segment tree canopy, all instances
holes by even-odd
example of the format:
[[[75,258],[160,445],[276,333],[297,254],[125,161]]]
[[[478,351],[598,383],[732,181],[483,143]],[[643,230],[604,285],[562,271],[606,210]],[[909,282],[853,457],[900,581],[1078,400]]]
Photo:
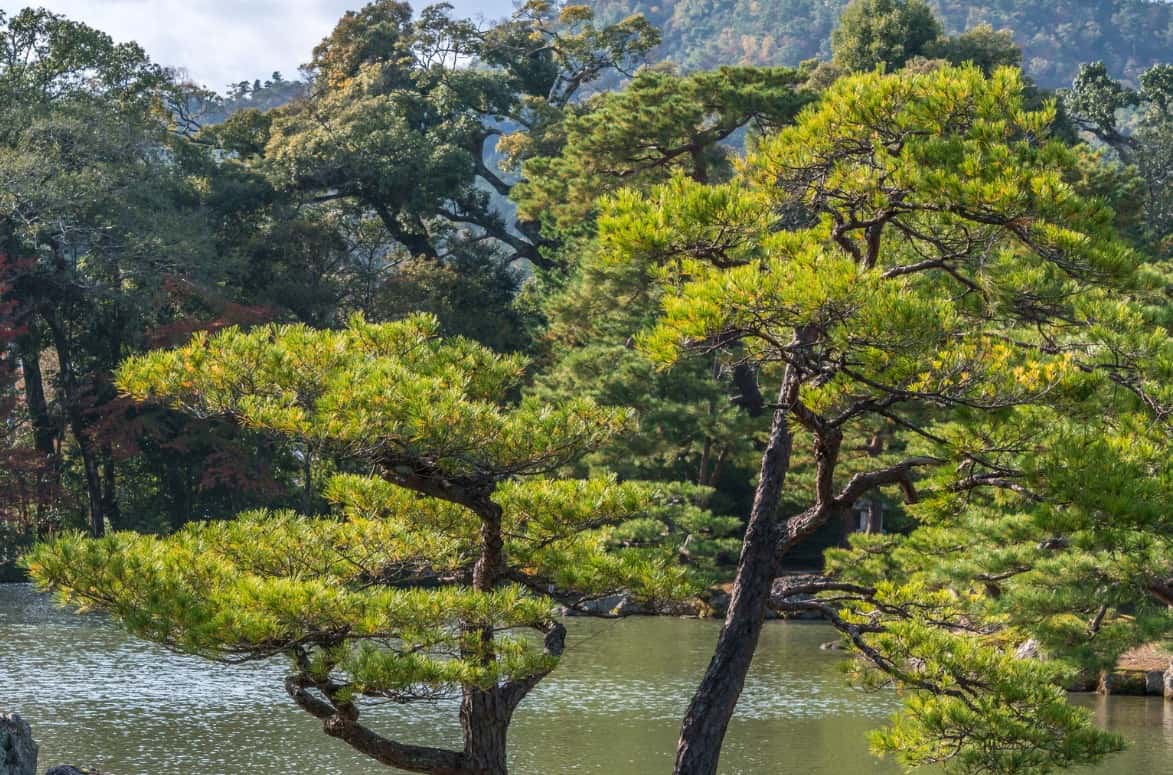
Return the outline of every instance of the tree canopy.
[[[1008,30],[1025,52],[1024,71],[1044,87],[1055,88],[1069,83],[1082,63],[1095,59],[1106,61],[1112,71],[1133,80],[1147,67],[1166,60],[1173,41],[1173,10],[1164,0],[1114,0],[1091,3],[1080,0],[1000,0],[991,3],[968,0],[927,0],[951,36],[985,24],[995,31]],[[748,0],[669,0],[657,3],[595,0],[589,3],[602,21],[622,18],[634,12],[642,13],[662,32],[663,42],[654,55],[690,69],[706,69],[724,65],[749,65],[794,66],[810,58],[828,59],[832,55],[831,37],[841,13],[851,1],[779,0],[765,4]]]
[[[857,573],[873,549],[879,563],[904,542],[859,543],[826,582],[835,603],[780,602],[781,608],[819,606],[879,672],[911,692],[911,701],[890,732],[875,738],[881,750],[898,750],[906,763],[946,762],[960,771],[1027,772],[1093,760],[1120,745],[1063,702],[1055,668],[1016,662],[1007,652],[1009,633],[1036,634],[1068,659],[1093,667],[1171,626],[1166,606],[1150,594],[1121,602],[1169,577],[1168,527],[1158,505],[1167,499],[1165,478],[1137,481],[1168,441],[1170,340],[1158,301],[1167,285],[1163,275],[1112,233],[1112,213],[1066,183],[1079,158],[1048,134],[1055,109],[1029,110],[1018,72],[945,67],[925,74],[863,75],[839,80],[790,127],[761,142],[738,180],[710,188],[679,178],[651,195],[619,194],[600,219],[600,239],[611,260],[645,265],[665,290],[657,322],[640,337],[644,350],[668,365],[694,353],[748,364],[780,385],[730,612],[714,661],[686,719],[677,771],[713,772],[725,716],[754,645],[743,629],[761,625],[780,557],[820,526],[881,487],[900,487],[923,528],[910,534],[912,543],[991,530],[1005,549],[977,557],[958,547],[973,580],[1005,573],[1008,554],[1027,562],[1016,615],[940,580],[948,561],[922,543],[906,586],[887,573]],[[1090,436],[1123,467],[1118,484],[1130,492],[1105,509],[1105,488],[1072,490]],[[1045,618],[1023,599],[1041,603],[1059,567],[1066,567],[1074,594],[1063,603],[1049,596]],[[810,499],[798,512],[776,512],[791,468]],[[808,208],[817,221],[801,229],[777,228],[778,213],[795,206]],[[1015,716],[1051,719],[1042,745],[1038,725],[1014,723]],[[1112,438],[1133,438],[1136,452],[1120,459]],[[1054,555],[1039,547],[1048,535],[1063,535],[1062,550]],[[1075,580],[1094,567],[1102,584],[1094,590]],[[987,523],[983,503],[998,504],[1002,518]],[[1108,520],[1079,521],[1084,509]],[[880,445],[862,443],[878,432]]]
[[[1169,295],[1172,72],[1160,45],[1171,7],[1130,0],[1089,5],[877,0],[815,4],[668,3],[646,9],[666,34],[627,7],[532,1],[495,24],[457,19],[450,8],[377,0],[342,17],[296,80],[241,81],[217,97],[96,30],[40,10],[0,16],[0,562],[44,536],[26,560],[33,577],[79,607],[107,609],[135,633],[178,650],[233,663],[284,656],[289,698],[355,749],[390,767],[434,773],[504,773],[511,714],[560,659],[564,613],[729,612],[712,661],[684,721],[676,772],[711,775],[767,616],[819,615],[841,633],[862,687],[898,687],[906,704],[872,744],[907,767],[938,764],[953,772],[1039,773],[1095,761],[1123,745],[1064,699],[1129,650],[1173,634],[1169,454],[1173,393]],[[459,702],[463,745],[414,744],[371,728],[372,704],[443,699]],[[1061,36],[1099,63],[1046,53]],[[700,14],[742,13],[724,34]]]
[[[337,516],[312,518],[283,511],[260,511],[229,522],[193,525],[166,539],[119,532],[97,542],[75,534],[41,545],[27,560],[34,578],[80,606],[107,609],[137,634],[181,650],[225,661],[247,661],[283,654],[292,660],[286,689],[301,708],[323,721],[325,731],[382,763],[422,773],[505,772],[505,731],[516,705],[557,664],[566,631],[553,615],[554,597],[577,607],[588,597],[628,589],[645,601],[662,603],[687,594],[693,583],[666,545],[624,549],[612,538],[616,523],[692,510],[687,490],[600,477],[588,480],[559,479],[551,475],[622,427],[630,412],[601,408],[586,400],[511,405],[502,400],[520,376],[521,359],[497,355],[467,340],[437,338],[437,321],[422,314],[397,323],[369,324],[356,317],[344,331],[315,331],[299,325],[197,335],[186,347],[132,358],[119,370],[119,387],[140,399],[164,401],[189,414],[231,416],[235,421],[356,462],[374,474],[340,474],[326,486]],[[359,721],[362,698],[407,701],[459,695],[465,746],[461,752],[407,745],[374,732]]]

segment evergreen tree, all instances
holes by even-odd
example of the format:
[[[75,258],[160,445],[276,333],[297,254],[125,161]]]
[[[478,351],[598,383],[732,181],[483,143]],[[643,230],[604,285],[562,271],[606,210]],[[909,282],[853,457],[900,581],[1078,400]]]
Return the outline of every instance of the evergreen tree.
[[[524,259],[542,267],[549,263],[540,249],[545,245],[533,227],[511,223],[496,198],[508,196],[513,182],[489,164],[493,145],[510,124],[537,135],[575,99],[581,89],[608,71],[629,69],[656,41],[655,33],[639,16],[597,29],[587,8],[534,0],[521,7],[508,22],[481,32],[471,21],[450,19],[445,6],[430,6],[415,19],[407,3],[381,0],[344,16],[333,33],[315,48],[310,67],[316,78],[310,96],[275,112],[265,148],[266,169],[277,183],[317,203],[343,199],[358,204],[380,220],[391,240],[410,256],[441,260],[468,241],[490,241],[511,260]]]
[[[5,187],[0,197],[0,250],[25,260],[11,283],[10,295],[21,301],[23,330],[18,342],[26,409],[30,417],[36,449],[56,475],[79,470],[85,518],[92,533],[99,536],[117,515],[116,477],[110,445],[96,434],[99,421],[114,405],[115,395],[107,375],[124,355],[146,345],[144,331],[187,312],[171,292],[176,286],[210,284],[225,278],[231,267],[214,262],[204,235],[209,229],[194,184],[171,160],[175,83],[134,44],[116,44],[104,33],[42,10],[27,9],[11,17],[0,18],[0,172]],[[43,358],[55,363],[53,380],[41,369]]]
[[[1102,61],[1082,66],[1070,90],[1064,92],[1064,103],[1070,117],[1080,130],[1109,148],[1122,163],[1135,169],[1144,188],[1144,237],[1148,244],[1167,255],[1173,248],[1173,147],[1173,64],[1157,64],[1140,75],[1139,88],[1133,89],[1111,78]]]
[[[861,75],[840,80],[791,127],[762,142],[740,178],[724,186],[702,187],[681,178],[650,195],[623,193],[609,203],[600,222],[600,240],[610,260],[645,267],[663,292],[657,323],[639,337],[644,350],[667,365],[696,354],[750,365],[776,383],[775,409],[737,572],[732,602],[713,660],[685,718],[677,762],[679,773],[712,773],[767,610],[819,610],[878,671],[911,694],[906,710],[876,743],[914,765],[940,761],[962,772],[1032,773],[1097,759],[1122,744],[1064,701],[1055,662],[1017,663],[1008,652],[1014,634],[1036,632],[1069,659],[1113,659],[1122,649],[1173,627],[1169,614],[1146,590],[1170,577],[1167,476],[1130,483],[1167,453],[1170,414],[1168,314],[1161,303],[1168,279],[1113,235],[1112,213],[1068,184],[1081,157],[1048,135],[1055,106],[1029,111],[1018,71],[945,67],[923,74]],[[862,553],[834,566],[840,576],[771,594],[780,559],[816,530],[885,486],[899,489],[928,529],[893,545],[891,559],[902,572],[865,574]],[[1007,620],[971,601],[974,590],[942,581],[953,561],[992,583],[1010,558],[1038,561],[1022,579],[1023,616]],[[978,528],[1006,550],[981,558],[962,548],[939,564],[934,542],[962,535]],[[814,225],[785,228],[778,216],[798,204],[818,214]],[[1040,533],[1056,538],[1057,555],[1034,556]],[[1089,607],[1104,608],[1089,627],[1074,626]],[[785,495],[806,502],[794,511],[779,509]],[[802,462],[813,474],[795,481],[787,475]],[[797,594],[823,592],[831,602],[802,600]]]
[[[834,63],[850,72],[869,71],[882,64],[897,70],[915,56],[924,54],[943,32],[939,21],[924,0],[852,0],[840,16],[839,23],[831,38]]]
[[[183,348],[135,357],[120,368],[119,387],[140,399],[160,400],[196,416],[230,416],[241,424],[294,440],[315,453],[337,455],[371,474],[337,476],[326,489],[338,515],[316,518],[278,511],[251,512],[234,521],[192,525],[166,539],[119,532],[99,541],[65,535],[37,548],[27,560],[33,578],[79,606],[106,609],[139,636],[212,659],[245,662],[281,654],[290,657],[289,694],[300,707],[323,722],[324,731],[383,764],[416,772],[484,774],[506,772],[506,734],[514,709],[555,665],[563,649],[565,630],[553,614],[554,597],[574,608],[588,598],[626,588],[650,604],[674,599],[694,588],[688,571],[673,562],[671,545],[619,549],[615,523],[690,514],[688,490],[598,477],[587,480],[555,479],[553,474],[629,422],[630,410],[600,408],[589,400],[504,402],[522,374],[523,362],[516,356],[499,356],[465,339],[438,339],[436,319],[420,314],[398,323],[370,324],[356,317],[344,331],[315,331],[295,324],[199,335]],[[462,751],[411,745],[379,735],[359,719],[364,699],[406,702],[454,696],[461,698]]]
[[[727,67],[712,71],[681,75],[665,69],[642,69],[621,90],[596,95],[571,112],[551,131],[563,138],[555,156],[534,155],[534,142],[527,134],[502,140],[512,157],[532,156],[523,164],[523,179],[511,193],[523,220],[543,223],[549,232],[590,233],[596,199],[621,187],[646,188],[681,171],[701,183],[719,183],[731,175],[731,136],[743,130],[759,133],[786,124],[813,96],[799,88],[800,73],[790,68]]]

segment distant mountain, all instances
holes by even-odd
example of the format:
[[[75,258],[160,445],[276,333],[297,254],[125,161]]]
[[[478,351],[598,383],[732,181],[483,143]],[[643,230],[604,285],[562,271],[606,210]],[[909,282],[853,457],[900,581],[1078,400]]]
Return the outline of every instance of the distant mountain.
[[[1173,4],[1163,0],[992,0],[985,2],[957,0],[929,0],[951,35],[981,24],[1011,30],[1024,51],[1024,68],[1041,86],[1056,87],[1070,84],[1081,62],[1104,60],[1113,74],[1131,79],[1153,63],[1173,60]],[[658,54],[689,69],[708,68],[724,64],[773,64],[794,65],[807,58],[830,58],[830,33],[848,0],[586,0],[606,22],[640,11],[662,30],[664,41]]]

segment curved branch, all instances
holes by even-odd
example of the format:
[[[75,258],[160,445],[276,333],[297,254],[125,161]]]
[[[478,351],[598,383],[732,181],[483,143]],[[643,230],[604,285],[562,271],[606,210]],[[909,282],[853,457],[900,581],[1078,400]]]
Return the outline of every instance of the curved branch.
[[[342,740],[361,753],[385,765],[412,772],[427,773],[431,775],[469,775],[463,753],[437,748],[404,744],[381,736],[357,721],[357,713],[352,709],[341,709],[309,692],[315,684],[304,675],[290,675],[285,682],[286,691],[299,707],[322,721],[325,733]]]

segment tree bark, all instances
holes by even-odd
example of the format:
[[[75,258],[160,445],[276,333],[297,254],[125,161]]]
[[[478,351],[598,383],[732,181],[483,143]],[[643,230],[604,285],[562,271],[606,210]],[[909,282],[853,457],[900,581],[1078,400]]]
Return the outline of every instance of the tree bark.
[[[45,393],[43,376],[40,366],[41,347],[32,336],[26,336],[19,342],[19,353],[21,364],[25,401],[33,431],[34,448],[45,465],[36,472],[34,498],[38,515],[49,505],[59,487],[60,464],[57,444],[58,432],[50,415]]]
[[[511,698],[507,688],[498,685],[486,690],[466,686],[463,691],[460,717],[465,743],[464,753],[469,772],[478,775],[507,775],[507,729],[517,702]],[[492,592],[504,575],[505,568],[502,526],[503,513],[501,507],[486,497],[476,510],[481,520],[481,552],[474,567],[473,588],[486,593]],[[487,665],[493,662],[493,629],[490,625],[480,631],[480,660]]]
[[[55,458],[57,433],[49,414],[48,404],[45,395],[43,377],[40,367],[40,347],[32,339],[25,337],[20,344],[20,355],[26,405],[29,413],[33,431],[35,450],[45,458]]]
[[[109,445],[104,445],[102,449],[102,507],[103,513],[113,529],[117,529],[120,521],[120,511],[118,506],[117,489],[117,480],[114,460],[112,451]]]
[[[796,369],[789,366],[782,383],[767,445],[763,455],[760,476],[743,543],[729,607],[712,660],[688,708],[682,725],[674,772],[678,775],[715,775],[724,736],[743,687],[767,612],[772,584],[777,568],[777,545],[780,538],[776,510],[790,465],[793,439],[789,426],[789,414],[800,384]]]
[[[501,686],[487,690],[465,688],[462,700],[460,719],[465,741],[464,757],[468,771],[474,775],[504,775],[508,772],[507,757],[507,732],[515,706]]]
[[[93,446],[86,434],[84,428],[80,428],[74,423],[73,431],[77,441],[82,458],[90,509],[90,535],[95,538],[99,538],[105,535],[105,517],[101,478],[98,463]]]
[[[50,308],[42,310],[42,316],[52,335],[58,358],[63,399],[70,427],[82,457],[90,510],[90,532],[92,537],[102,537],[105,532],[105,516],[102,489],[102,481],[96,452],[87,428],[76,374],[74,370],[67,336]]]

